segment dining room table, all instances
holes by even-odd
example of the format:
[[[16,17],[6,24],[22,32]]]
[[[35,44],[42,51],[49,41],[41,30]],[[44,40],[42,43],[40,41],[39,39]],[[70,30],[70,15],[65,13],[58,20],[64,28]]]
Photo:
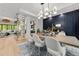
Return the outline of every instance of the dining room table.
[[[69,36],[65,35],[67,36],[61,35],[44,35],[44,33],[38,33],[37,35],[41,38],[43,39],[41,40],[45,40],[46,36],[47,36],[55,40],[60,42],[61,43],[73,46],[79,48],[79,40],[74,36]]]

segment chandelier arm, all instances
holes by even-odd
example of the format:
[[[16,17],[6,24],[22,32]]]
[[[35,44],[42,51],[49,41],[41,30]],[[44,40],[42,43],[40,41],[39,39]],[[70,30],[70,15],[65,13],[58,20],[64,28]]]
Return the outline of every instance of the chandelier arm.
[[[42,6],[43,16],[44,18],[44,3]]]
[[[47,3],[47,6],[48,10],[47,8],[45,13],[45,3],[42,3],[40,4],[41,6],[42,15],[41,13],[42,17],[43,18],[52,17],[52,13],[53,15],[55,11],[56,12],[57,11],[51,10],[50,9],[50,5],[51,4]],[[54,9],[56,9],[55,7]]]
[[[50,16],[50,12],[49,8],[50,10],[50,6],[48,2],[48,9],[49,10],[48,12]]]

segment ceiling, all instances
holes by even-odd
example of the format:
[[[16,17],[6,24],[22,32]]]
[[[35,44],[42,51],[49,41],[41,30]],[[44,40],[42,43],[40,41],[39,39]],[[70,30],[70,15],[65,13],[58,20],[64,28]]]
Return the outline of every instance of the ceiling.
[[[12,17],[12,18],[15,18],[16,17],[16,14],[19,11],[19,9],[23,9],[23,10],[27,11],[35,15],[38,15],[39,12],[41,8],[40,3],[0,3],[0,17]],[[50,10],[52,10],[53,9],[53,6],[56,6],[58,10],[61,10],[62,8],[68,7],[68,6],[72,5],[73,3],[51,3],[49,4],[50,5]],[[46,5],[46,4],[45,4]],[[46,6],[45,7],[46,7]]]

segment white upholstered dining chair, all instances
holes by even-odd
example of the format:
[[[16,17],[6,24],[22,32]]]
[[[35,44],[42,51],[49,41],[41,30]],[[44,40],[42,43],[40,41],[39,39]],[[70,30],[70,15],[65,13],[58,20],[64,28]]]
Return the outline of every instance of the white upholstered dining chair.
[[[60,56],[64,56],[66,54],[66,50],[65,47],[62,47],[59,42],[51,38],[46,36],[45,39],[46,46],[47,48],[47,52],[51,54],[51,55]]]
[[[29,34],[27,32],[26,36],[27,40],[31,43],[33,42],[33,37]]]
[[[33,49],[32,44],[33,46],[32,42],[33,44],[33,39],[30,34],[25,34],[25,39],[28,41],[23,42],[25,43],[19,44],[19,46],[21,50],[21,54],[24,55],[30,55],[28,56],[32,55],[33,52],[32,51]]]
[[[45,42],[41,40],[37,34],[33,34],[33,39],[35,43],[35,46],[38,47],[38,50],[40,54],[40,48],[44,46],[45,44]]]

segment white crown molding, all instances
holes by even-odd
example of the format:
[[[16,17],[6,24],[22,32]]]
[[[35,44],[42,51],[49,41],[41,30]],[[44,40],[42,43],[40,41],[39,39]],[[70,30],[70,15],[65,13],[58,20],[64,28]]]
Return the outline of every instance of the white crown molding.
[[[30,16],[36,18],[37,18],[36,15],[26,10],[20,8],[19,11],[20,13],[26,15],[26,16]]]
[[[56,15],[52,15],[54,16],[59,15],[59,14],[68,12],[73,11],[79,9],[79,3],[76,3],[72,4],[63,8],[59,10],[58,11]]]

